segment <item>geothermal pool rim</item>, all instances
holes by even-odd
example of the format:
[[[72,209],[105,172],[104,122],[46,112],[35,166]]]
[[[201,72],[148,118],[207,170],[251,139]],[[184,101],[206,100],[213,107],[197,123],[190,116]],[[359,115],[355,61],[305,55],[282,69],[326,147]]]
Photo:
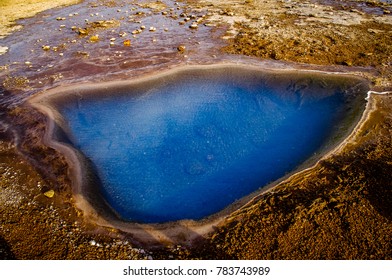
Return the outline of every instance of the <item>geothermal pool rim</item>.
[[[59,141],[57,134],[62,125],[56,122],[60,119],[58,113],[50,102],[50,98],[65,97],[67,92],[74,91],[80,91],[80,97],[87,92],[98,96],[109,89],[122,89],[127,86],[141,84],[147,81],[155,80],[184,71],[199,71],[219,69],[227,69],[244,70],[287,75],[327,75],[358,80],[362,86],[370,84],[367,80],[350,73],[330,72],[288,69],[268,69],[254,66],[226,63],[209,65],[195,65],[179,66],[162,72],[150,74],[130,80],[114,81],[91,84],[87,82],[79,84],[55,88],[40,93],[28,100],[29,105],[44,113],[47,120],[47,129],[43,140],[45,144],[59,150],[66,157],[69,167],[69,175],[72,180],[74,199],[76,206],[84,212],[85,218],[99,226],[115,228],[132,234],[137,241],[149,245],[156,245],[167,242],[189,243],[201,236],[206,235],[221,223],[233,216],[235,212],[250,205],[259,196],[270,191],[279,184],[290,179],[292,175],[300,173],[312,168],[318,161],[336,152],[344,146],[360,127],[372,109],[371,98],[362,113],[353,123],[340,141],[335,143],[320,155],[309,159],[291,172],[275,181],[247,195],[220,211],[198,221],[184,220],[159,224],[144,224],[122,221],[112,213],[107,211],[110,206],[106,204],[99,208],[89,202],[97,198],[85,192],[85,184],[91,184],[92,175],[83,157],[76,149]],[[375,92],[367,91],[368,95]]]

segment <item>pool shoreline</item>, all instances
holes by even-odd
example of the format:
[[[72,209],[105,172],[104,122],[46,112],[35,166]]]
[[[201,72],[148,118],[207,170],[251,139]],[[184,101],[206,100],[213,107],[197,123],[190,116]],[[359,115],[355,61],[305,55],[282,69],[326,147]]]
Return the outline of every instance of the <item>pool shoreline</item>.
[[[354,121],[351,130],[347,132],[342,142],[332,143],[320,154],[307,160],[293,171],[281,178],[246,196],[230,205],[221,211],[198,221],[184,220],[160,224],[145,224],[124,222],[107,211],[109,206],[101,202],[97,204],[102,207],[93,206],[86,197],[85,186],[92,183],[85,180],[88,169],[84,159],[80,156],[76,150],[69,146],[55,140],[59,117],[49,101],[51,97],[63,95],[71,89],[82,91],[87,88],[106,88],[115,87],[119,88],[124,85],[135,84],[154,78],[158,78],[187,69],[213,69],[217,67],[250,67],[245,65],[231,64],[226,64],[180,66],[158,74],[152,73],[138,78],[132,81],[113,81],[100,84],[92,84],[72,85],[54,89],[40,93],[28,100],[29,105],[45,114],[47,123],[47,128],[43,142],[47,145],[56,149],[66,157],[69,167],[69,175],[72,181],[75,205],[79,209],[84,213],[84,217],[91,223],[103,228],[113,228],[131,234],[136,243],[149,247],[161,246],[163,244],[183,244],[188,245],[206,236],[220,226],[232,220],[236,213],[249,206],[263,195],[283,183],[300,174],[304,174],[316,166],[319,161],[343,149],[355,136],[372,111],[376,109],[372,107],[371,97],[366,104],[365,109],[359,118],[358,122]],[[291,69],[287,70],[263,69],[255,67],[260,71],[284,72],[289,73],[298,71]],[[327,72],[325,73],[347,76],[347,74]],[[365,79],[350,74],[349,75],[359,79]],[[315,73],[320,73],[316,69]]]

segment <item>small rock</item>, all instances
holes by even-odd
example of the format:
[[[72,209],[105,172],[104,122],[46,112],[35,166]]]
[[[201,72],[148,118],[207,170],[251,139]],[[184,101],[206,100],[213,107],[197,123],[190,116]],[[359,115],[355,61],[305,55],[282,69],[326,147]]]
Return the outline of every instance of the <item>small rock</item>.
[[[96,246],[96,244],[97,244],[95,240],[90,240],[89,243],[91,246]]]
[[[182,53],[186,50],[186,47],[183,45],[179,45],[177,48],[178,51]]]
[[[8,50],[9,48],[8,47],[4,47],[0,46],[0,55],[1,55],[5,54]]]
[[[45,191],[44,195],[49,198],[52,198],[53,197],[55,193],[54,190],[50,190],[46,192]]]
[[[31,66],[32,63],[30,61],[26,61],[25,64],[25,65],[30,66]]]
[[[92,42],[98,42],[99,40],[99,36],[98,35],[94,35],[92,36],[88,39]]]
[[[377,34],[385,32],[383,30],[373,29],[368,29],[368,32],[370,33]]]
[[[76,32],[80,35],[83,36],[88,35],[88,31],[86,29],[78,28]]]
[[[156,28],[152,26],[151,26],[149,30],[149,31],[153,32],[156,31]]]
[[[45,51],[49,51],[51,47],[47,45],[43,45],[45,46],[42,46],[42,49]]]
[[[194,22],[195,23],[192,23],[189,27],[192,29],[197,29],[198,28],[198,24]]]
[[[128,38],[128,40],[126,40],[123,42],[124,46],[131,46],[131,42]]]

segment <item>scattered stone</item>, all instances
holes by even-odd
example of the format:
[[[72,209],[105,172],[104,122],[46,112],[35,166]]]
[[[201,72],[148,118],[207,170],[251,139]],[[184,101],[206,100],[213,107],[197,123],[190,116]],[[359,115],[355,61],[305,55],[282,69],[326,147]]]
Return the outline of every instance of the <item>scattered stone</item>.
[[[117,39],[113,37],[113,38],[110,39],[111,42],[113,42]]]
[[[181,53],[185,52],[186,48],[184,45],[179,45],[177,48],[178,52],[182,52]]]
[[[91,246],[96,246],[97,242],[94,240],[90,240],[89,243]]]
[[[49,198],[53,198],[54,194],[55,194],[54,190],[50,190],[46,192],[45,191],[44,195]]]
[[[99,40],[99,35],[94,35],[89,38],[90,42],[98,42]]]
[[[131,46],[131,42],[128,38],[128,40],[126,40],[123,42],[124,46]]]
[[[25,65],[30,66],[33,64],[29,61],[27,61],[26,60]]]
[[[198,28],[198,24],[195,22],[193,23],[189,26],[191,29],[197,29]]]
[[[156,28],[154,27],[150,27],[149,31],[154,32],[156,31]]]
[[[116,22],[112,20],[98,20],[100,21],[95,21],[89,24],[91,27],[92,28],[109,28],[107,27],[112,26],[116,24]]]
[[[8,50],[9,48],[8,47],[4,47],[0,46],[0,55],[1,55],[5,54]]]
[[[373,34],[377,34],[385,32],[383,30],[373,29],[368,29],[368,32]]]
[[[79,34],[79,35],[84,36],[88,35],[88,30],[87,29],[79,28],[75,31]]]
[[[127,33],[125,32],[120,32],[119,35],[121,37],[123,37],[127,35]]]
[[[43,45],[45,46],[42,46],[42,49],[45,51],[49,51],[51,47],[47,45]]]
[[[78,51],[77,54],[80,55],[88,57],[89,55],[89,53],[84,51]]]
[[[59,21],[66,20],[66,18],[64,17],[57,17],[56,20]]]

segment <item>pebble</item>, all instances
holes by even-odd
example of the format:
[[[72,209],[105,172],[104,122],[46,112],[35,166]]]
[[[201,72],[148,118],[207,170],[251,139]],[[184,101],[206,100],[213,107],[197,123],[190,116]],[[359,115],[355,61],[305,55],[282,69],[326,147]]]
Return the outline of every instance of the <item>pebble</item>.
[[[52,198],[53,197],[55,193],[54,190],[50,190],[46,192],[45,191],[44,195],[49,198]]]
[[[89,38],[89,39],[91,42],[95,42],[99,41],[99,35],[94,35]]]
[[[150,27],[149,31],[153,32],[157,30],[156,29],[155,27]]]
[[[0,55],[5,54],[8,50],[9,48],[8,47],[4,47],[0,46]]]
[[[43,45],[45,46],[42,46],[42,49],[45,51],[49,51],[51,47],[47,45]]]
[[[177,48],[178,51],[180,52],[184,52],[186,49],[187,48],[183,45],[179,45]]]
[[[198,24],[196,23],[192,23],[190,26],[191,29],[197,29],[198,28]]]
[[[30,61],[26,61],[25,64],[25,65],[30,66],[32,63]]]

